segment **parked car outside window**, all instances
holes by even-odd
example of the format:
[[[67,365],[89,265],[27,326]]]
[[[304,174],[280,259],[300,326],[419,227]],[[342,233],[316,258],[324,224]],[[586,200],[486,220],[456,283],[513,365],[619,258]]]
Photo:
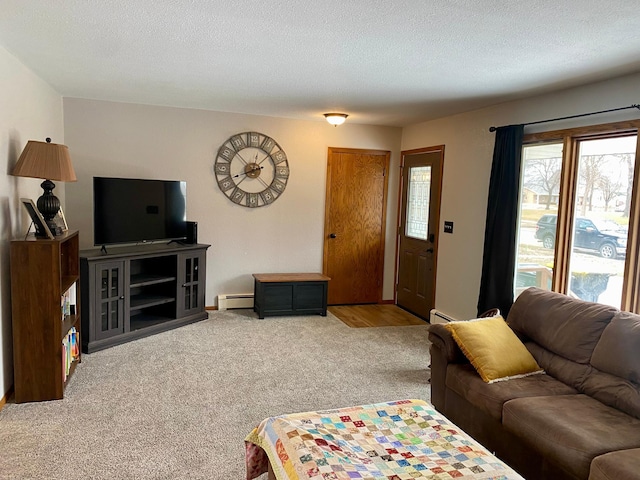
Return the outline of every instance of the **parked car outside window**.
[[[614,259],[626,255],[627,237],[627,231],[625,227],[610,220],[594,219],[578,216],[575,220],[574,237],[574,249],[580,249],[597,252],[604,258]],[[539,219],[536,227],[535,238],[542,242],[543,246],[550,249],[554,248],[556,233],[557,214],[546,214]]]

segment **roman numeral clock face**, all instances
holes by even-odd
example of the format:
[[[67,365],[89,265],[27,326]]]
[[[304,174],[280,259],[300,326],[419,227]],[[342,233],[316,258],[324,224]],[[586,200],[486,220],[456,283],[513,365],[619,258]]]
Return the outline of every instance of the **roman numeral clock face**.
[[[286,155],[280,146],[271,138],[263,134],[255,132],[244,132],[232,136],[219,148],[214,167],[217,182],[220,189],[230,200],[239,205],[251,208],[261,207],[273,203],[284,192],[289,176],[289,167]]]

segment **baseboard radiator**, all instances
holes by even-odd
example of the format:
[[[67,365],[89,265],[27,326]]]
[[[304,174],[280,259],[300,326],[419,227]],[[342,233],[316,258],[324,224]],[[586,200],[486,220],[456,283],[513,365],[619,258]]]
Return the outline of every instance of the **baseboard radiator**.
[[[254,302],[254,293],[242,293],[240,294],[226,294],[218,295],[218,310],[236,309],[240,309],[253,308]]]
[[[430,312],[430,324],[445,324],[452,321],[456,321],[456,319],[436,309],[432,309]]]

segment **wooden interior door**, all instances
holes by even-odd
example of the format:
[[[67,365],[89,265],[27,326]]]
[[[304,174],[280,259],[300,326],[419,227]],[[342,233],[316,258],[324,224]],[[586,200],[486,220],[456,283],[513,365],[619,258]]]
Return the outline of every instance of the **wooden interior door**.
[[[328,305],[342,304],[379,303],[382,299],[382,293],[388,175],[390,152],[366,150],[329,148],[327,176],[323,273],[330,277],[328,292]]]
[[[435,285],[441,186],[444,145],[431,148],[402,152],[402,173],[400,213],[398,260],[397,305],[425,319],[429,318],[430,311],[435,306]]]

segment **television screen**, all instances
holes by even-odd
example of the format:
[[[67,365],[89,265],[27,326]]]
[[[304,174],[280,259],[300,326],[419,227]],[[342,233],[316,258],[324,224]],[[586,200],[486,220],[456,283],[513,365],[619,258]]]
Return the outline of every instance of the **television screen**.
[[[147,242],[158,240],[176,240],[186,238],[186,182],[180,181],[94,177],[94,245]]]

